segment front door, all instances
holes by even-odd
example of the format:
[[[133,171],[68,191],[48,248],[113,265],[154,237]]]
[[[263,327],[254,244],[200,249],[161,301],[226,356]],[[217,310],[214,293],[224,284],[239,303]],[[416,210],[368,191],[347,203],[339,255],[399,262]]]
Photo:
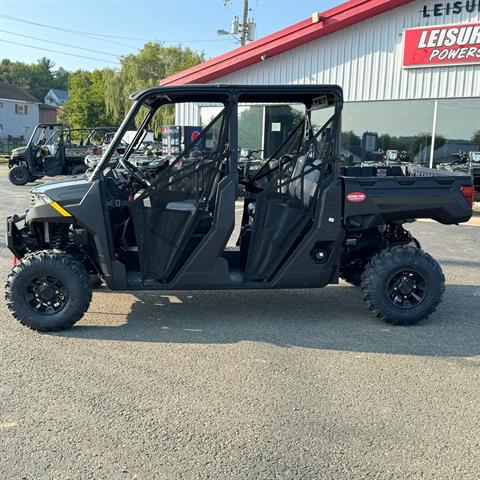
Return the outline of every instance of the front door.
[[[228,172],[229,146],[229,108],[221,108],[219,112],[203,130],[201,134],[177,156],[166,160],[169,164],[159,172],[150,186],[137,194],[132,206],[134,229],[138,247],[139,263],[142,280],[153,280],[165,283],[169,282],[197,249],[214,226],[219,184]]]

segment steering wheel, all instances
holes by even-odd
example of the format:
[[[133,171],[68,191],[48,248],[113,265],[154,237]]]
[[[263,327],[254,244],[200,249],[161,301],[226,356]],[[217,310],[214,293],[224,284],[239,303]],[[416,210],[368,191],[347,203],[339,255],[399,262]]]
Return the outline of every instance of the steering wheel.
[[[34,150],[32,154],[32,155],[37,161],[42,159],[45,155],[46,153],[45,149],[47,148],[43,145],[38,145]]]
[[[120,158],[119,163],[122,167],[130,173],[139,184],[146,188],[150,187],[151,183],[145,178],[138,167],[137,167],[133,165],[129,162],[122,158]]]

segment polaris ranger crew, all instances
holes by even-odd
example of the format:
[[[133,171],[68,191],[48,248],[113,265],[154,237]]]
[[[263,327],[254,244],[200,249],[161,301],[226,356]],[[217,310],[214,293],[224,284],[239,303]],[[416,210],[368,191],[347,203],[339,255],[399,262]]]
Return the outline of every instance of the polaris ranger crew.
[[[8,163],[9,169],[9,180],[15,185],[23,185],[46,176],[69,175],[77,175],[85,172],[87,168],[84,164],[84,158],[89,152],[89,147],[94,146],[97,142],[101,142],[104,135],[113,131],[114,127],[81,128],[71,129],[68,125],[57,123],[43,123],[36,126],[26,146],[12,150]]]
[[[189,85],[152,88],[132,95],[132,107],[91,177],[41,185],[32,190],[33,208],[8,218],[7,244],[17,260],[6,282],[6,303],[13,316],[25,326],[41,331],[65,330],[80,320],[89,307],[93,286],[103,282],[112,290],[273,289],[318,288],[337,283],[341,277],[360,287],[367,306],[375,317],[393,324],[410,325],[428,317],[439,305],[445,286],[441,268],[403,226],[419,218],[430,218],[444,224],[458,224],[471,218],[473,189],[470,176],[421,168],[386,167],[378,177],[376,167],[339,167],[342,100],[342,90],[337,86],[313,85],[263,86]],[[276,127],[283,141],[254,176],[244,180],[245,196],[236,247],[226,247],[235,226],[235,203],[238,196],[238,109],[240,105],[293,104],[302,106],[295,125],[287,133]],[[147,177],[129,160],[160,108],[184,108],[194,103],[213,104],[209,123],[198,137],[154,178]],[[108,166],[124,135],[134,125],[139,125],[137,133],[114,167]]]

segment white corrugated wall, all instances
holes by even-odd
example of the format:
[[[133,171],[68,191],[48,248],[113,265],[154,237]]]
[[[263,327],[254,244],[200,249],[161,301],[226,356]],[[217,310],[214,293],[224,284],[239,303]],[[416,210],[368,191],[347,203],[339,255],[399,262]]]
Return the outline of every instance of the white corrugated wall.
[[[248,84],[337,84],[344,88],[345,101],[365,101],[410,99],[476,97],[480,97],[480,65],[406,69],[402,68],[403,43],[403,32],[405,28],[431,25],[480,21],[480,16],[477,7],[475,12],[438,17],[423,18],[421,11],[426,1],[422,0],[410,3],[294,49],[218,79],[213,83]]]
[[[187,126],[196,126],[201,125],[200,118],[200,109],[198,104],[186,103],[175,104],[175,117],[176,125]]]

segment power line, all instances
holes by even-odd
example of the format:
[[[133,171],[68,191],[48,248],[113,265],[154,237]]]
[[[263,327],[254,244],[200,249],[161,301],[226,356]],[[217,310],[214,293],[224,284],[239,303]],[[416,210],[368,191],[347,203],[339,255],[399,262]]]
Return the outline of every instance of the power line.
[[[104,36],[104,35],[75,30],[52,26],[40,23],[14,17],[2,14],[0,14],[0,17],[19,22],[37,26],[78,35],[83,36],[105,42],[122,46],[134,49],[138,49],[138,47],[118,42],[104,38],[99,38]],[[128,37],[114,37],[117,38],[122,38],[129,39]]]
[[[51,49],[43,47],[39,47],[18,42],[1,39],[0,38],[0,42],[4,42],[4,43],[16,45],[39,50],[52,52],[85,59],[93,60],[105,63],[116,64],[114,65],[119,65],[121,63],[108,60],[92,57],[76,54],[66,52],[54,49]]]
[[[126,37],[106,35],[70,29],[48,25],[2,14],[0,14],[0,17],[18,22],[25,23],[41,27],[78,35],[113,44],[135,49],[138,49],[138,47],[114,41],[104,39],[103,37],[131,40],[135,40],[145,42],[154,41],[149,39],[130,37]],[[221,42],[224,40],[214,39],[195,39],[191,40],[187,39],[177,40],[159,40],[163,43],[192,43],[215,42]]]
[[[19,36],[25,38],[32,39],[61,46],[68,47],[85,51],[110,56],[118,59],[120,55],[117,55],[110,53],[97,50],[80,47],[70,44],[62,43],[44,39],[32,36],[11,32],[6,30],[0,29],[0,32],[6,33],[12,35]]]
[[[70,29],[63,28],[30,21],[24,19],[3,14],[0,15],[0,16],[11,20],[20,21],[24,23],[27,23],[48,28],[52,28],[58,30],[75,33],[89,35],[97,36],[101,37],[118,39],[138,41],[148,41],[143,38],[139,38],[131,37],[110,35],[98,33],[89,32],[85,31]]]

